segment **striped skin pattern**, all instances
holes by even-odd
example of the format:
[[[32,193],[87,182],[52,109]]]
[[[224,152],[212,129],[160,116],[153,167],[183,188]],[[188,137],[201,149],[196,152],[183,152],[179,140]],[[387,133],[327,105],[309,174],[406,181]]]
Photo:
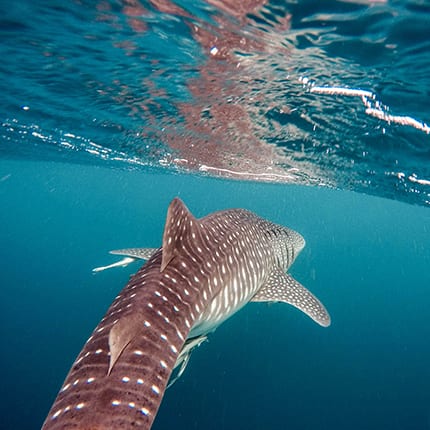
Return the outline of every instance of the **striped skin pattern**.
[[[330,318],[321,303],[297,282],[291,283],[285,272],[303,247],[305,242],[298,233],[264,220],[249,211],[239,209],[217,212],[197,220],[177,197],[171,203],[168,210],[162,245],[133,277],[117,297],[86,343],[71,369],[43,425],[43,430],[76,429],[85,430],[150,429],[162,399],[166,385],[186,339],[205,335],[255,297],[257,301],[284,301],[300,308],[323,326],[330,325]],[[133,249],[131,255],[147,257],[147,252]],[[275,293],[278,284],[282,290],[292,287],[292,291]]]

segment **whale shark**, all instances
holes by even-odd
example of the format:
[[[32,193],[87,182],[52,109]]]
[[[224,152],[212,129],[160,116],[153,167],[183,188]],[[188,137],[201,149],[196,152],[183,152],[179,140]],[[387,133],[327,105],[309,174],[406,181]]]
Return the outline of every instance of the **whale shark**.
[[[147,260],[118,295],[87,341],[71,368],[43,424],[42,430],[76,429],[85,430],[141,429],[150,430],[173,372],[178,366],[182,372],[192,350],[202,343],[211,332],[249,302],[283,302],[295,306],[323,327],[329,326],[331,321],[328,312],[317,298],[290,275],[287,271],[305,245],[304,237],[293,230],[268,221],[245,209],[232,209],[215,212],[197,219],[178,197],[169,204],[161,245],[159,249],[131,248],[113,252],[127,256],[124,265],[137,258]]]

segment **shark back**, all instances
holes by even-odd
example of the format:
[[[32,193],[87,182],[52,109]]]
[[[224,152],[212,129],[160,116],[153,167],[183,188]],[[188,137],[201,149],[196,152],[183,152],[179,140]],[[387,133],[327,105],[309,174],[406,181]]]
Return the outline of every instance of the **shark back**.
[[[169,207],[163,239],[163,248],[157,251],[150,259],[131,279],[114,301],[103,318],[90,337],[73,365],[43,425],[43,430],[67,429],[96,430],[125,429],[137,427],[144,429],[150,428],[162,399],[166,385],[179,353],[191,328],[200,314],[217,290],[213,283],[203,282],[205,270],[196,272],[196,267],[203,267],[203,259],[208,257],[206,241],[210,239],[210,233],[204,231],[179,199],[175,199]],[[196,252],[197,247],[205,252]]]
[[[148,261],[131,279],[114,301],[75,361],[43,425],[43,430],[77,429],[84,430],[106,430],[139,428],[149,430],[160,405],[168,381],[176,362],[187,362],[187,352],[222,322],[250,301],[284,301],[301,309],[321,325],[328,326],[330,319],[321,303],[309,292],[285,272],[304,245],[304,240],[298,233],[264,220],[251,212],[240,209],[216,212],[197,220],[177,197],[171,203],[168,210],[161,248],[155,251]],[[148,257],[147,253],[134,248],[129,252],[133,258]],[[127,255],[126,250],[120,250],[121,254]]]

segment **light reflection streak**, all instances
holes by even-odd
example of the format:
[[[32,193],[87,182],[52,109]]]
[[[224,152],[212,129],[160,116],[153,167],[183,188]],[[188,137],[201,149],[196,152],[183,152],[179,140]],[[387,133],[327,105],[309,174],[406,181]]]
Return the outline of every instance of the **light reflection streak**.
[[[388,107],[382,104],[376,99],[376,95],[370,91],[359,89],[339,87],[321,86],[311,86],[309,91],[312,93],[324,95],[339,95],[349,97],[360,97],[365,107],[365,113],[388,123],[393,123],[405,126],[410,126],[427,134],[430,134],[430,127],[425,123],[409,116],[399,115],[392,115],[387,113]],[[302,82],[306,84],[308,82],[307,78],[302,78]]]

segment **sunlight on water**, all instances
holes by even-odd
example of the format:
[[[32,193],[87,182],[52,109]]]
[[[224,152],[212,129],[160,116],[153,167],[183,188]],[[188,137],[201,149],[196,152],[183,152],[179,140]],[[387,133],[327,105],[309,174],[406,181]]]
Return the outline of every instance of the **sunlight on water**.
[[[316,94],[331,95],[338,95],[350,97],[360,97],[366,109],[365,112],[369,115],[373,116],[386,122],[389,124],[392,123],[413,127],[428,134],[430,133],[430,127],[426,124],[408,116],[400,115],[394,116],[388,113],[389,107],[382,104],[376,99],[376,95],[369,91],[358,89],[354,89],[338,87],[324,87],[312,86],[309,91]],[[303,77],[302,81],[304,84],[308,84],[308,79]]]
[[[421,3],[357,2],[284,2],[182,2],[152,0],[148,2],[101,2],[93,4],[67,2],[60,8],[29,3],[26,8],[17,5],[10,8],[2,19],[1,34],[8,43],[1,46],[1,55],[10,60],[1,66],[5,77],[0,85],[4,113],[0,135],[5,143],[1,153],[31,156],[34,146],[38,147],[36,156],[65,157],[68,150],[75,160],[88,157],[86,162],[117,162],[132,166],[152,166],[233,178],[329,186],[360,191],[428,205],[429,158],[428,75],[429,70],[426,29],[430,25],[429,12]]]

